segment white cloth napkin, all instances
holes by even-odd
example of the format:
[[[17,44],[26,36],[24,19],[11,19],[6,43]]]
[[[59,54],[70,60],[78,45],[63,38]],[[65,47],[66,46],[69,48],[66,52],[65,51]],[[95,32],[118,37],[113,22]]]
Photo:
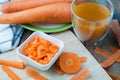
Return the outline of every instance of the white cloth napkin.
[[[20,25],[16,25],[6,24],[0,24],[0,53],[13,49],[17,47],[21,38],[22,34],[24,30]]]
[[[21,37],[24,29],[19,25],[5,24],[0,24],[0,53],[2,53],[9,50],[16,48],[18,45]],[[1,3],[5,2],[10,0],[0,0],[0,4]],[[1,15],[3,13],[1,12],[0,12]]]

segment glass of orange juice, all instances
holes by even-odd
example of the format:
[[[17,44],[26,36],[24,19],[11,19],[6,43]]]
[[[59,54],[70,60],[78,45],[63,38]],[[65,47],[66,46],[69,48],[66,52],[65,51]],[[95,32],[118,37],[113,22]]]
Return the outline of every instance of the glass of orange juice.
[[[112,2],[109,0],[73,0],[71,5],[72,17],[72,22],[74,31],[79,40],[83,42],[96,43],[98,41],[103,39],[105,35],[109,30],[109,26],[113,16],[114,10]]]

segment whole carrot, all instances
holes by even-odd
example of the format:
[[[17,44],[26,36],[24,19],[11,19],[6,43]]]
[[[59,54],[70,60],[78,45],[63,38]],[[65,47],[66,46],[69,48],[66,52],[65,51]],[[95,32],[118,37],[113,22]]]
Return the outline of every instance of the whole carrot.
[[[27,0],[10,0],[14,2],[17,1],[29,1]]]
[[[70,3],[73,1],[71,0],[25,0],[27,1],[24,0],[23,1],[9,2],[3,3],[1,7],[2,12],[7,13],[20,11],[32,8],[39,7],[39,6],[51,4],[56,3]]]
[[[36,80],[48,80],[48,79],[44,77],[34,70],[30,68],[27,68],[26,71],[27,74]]]
[[[0,15],[0,24],[8,24],[6,23],[12,24],[27,23],[37,22],[42,23],[70,23],[71,21],[71,14],[70,7],[70,3],[58,3],[54,4],[51,4],[43,6],[42,6],[35,8],[30,9],[18,12],[11,13],[5,14]]]
[[[14,61],[4,60],[0,59],[0,64],[10,66],[23,69],[24,67],[24,62],[20,62]]]
[[[10,68],[5,65],[3,65],[2,68],[8,75],[12,80],[21,80]]]

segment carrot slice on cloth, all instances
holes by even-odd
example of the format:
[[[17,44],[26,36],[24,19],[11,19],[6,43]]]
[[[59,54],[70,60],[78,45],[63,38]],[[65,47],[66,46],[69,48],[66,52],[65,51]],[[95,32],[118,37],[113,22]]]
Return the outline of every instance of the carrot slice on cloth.
[[[2,12],[7,13],[15,12],[24,10],[33,8],[38,7],[45,5],[59,3],[70,3],[73,1],[71,0],[22,0],[24,1],[20,0],[20,1],[13,2],[15,1],[11,2],[6,2],[1,5],[1,8]]]
[[[97,47],[96,48],[94,51],[96,51],[94,52],[101,55],[106,58],[108,58],[112,56],[113,54],[110,53]],[[119,57],[116,61],[116,62],[120,62],[120,58]]]
[[[54,4],[51,4],[47,5],[34,8],[21,11],[12,13],[5,14],[1,14],[0,17],[0,23],[3,24],[8,24],[6,23],[12,24],[27,23],[37,22],[42,23],[70,23],[71,21],[71,14],[70,7],[70,3],[58,3]]]
[[[60,55],[59,59],[59,63],[61,70],[67,73],[74,73],[78,71],[79,70],[81,66],[81,62],[79,56],[77,54],[70,52],[64,52]]]
[[[20,62],[7,60],[0,59],[0,63],[1,65],[5,65],[14,67],[23,69],[24,67],[24,62]]]
[[[31,68],[27,68],[26,71],[26,72],[28,75],[36,80],[48,80],[48,79],[39,74],[39,73]]]
[[[109,49],[114,53],[120,48],[113,47],[115,46],[110,46]]]
[[[77,73],[75,73],[77,74],[70,79],[71,80],[86,80],[88,78],[89,74],[89,72],[90,72],[88,68],[84,68],[81,70]]]
[[[2,65],[2,68],[12,80],[21,80],[10,68],[5,65]]]
[[[100,65],[104,68],[106,68],[112,65],[120,56],[120,50],[119,50],[111,56],[109,57],[111,58],[109,58],[103,62],[100,63]]]
[[[120,80],[120,76],[112,73],[108,71],[106,72],[110,75],[109,76],[116,80]]]

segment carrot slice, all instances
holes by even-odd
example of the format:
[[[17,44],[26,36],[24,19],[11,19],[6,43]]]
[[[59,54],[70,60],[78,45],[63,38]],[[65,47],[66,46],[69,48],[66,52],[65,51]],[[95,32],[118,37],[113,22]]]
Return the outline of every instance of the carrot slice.
[[[120,48],[113,47],[115,46],[110,46],[109,49],[114,53]]]
[[[109,58],[103,62],[100,63],[100,65],[104,68],[106,68],[112,65],[120,56],[120,50],[119,50],[111,56],[109,57],[111,58]]]
[[[85,63],[87,61],[87,57],[84,56],[80,57],[80,59],[81,63]]]
[[[27,74],[36,80],[48,80],[48,79],[44,77],[34,70],[30,68],[27,68],[26,71]]]
[[[56,73],[60,74],[64,74],[64,73],[60,68],[59,63],[59,59],[57,59],[57,61],[55,63],[54,69]]]
[[[24,67],[24,62],[19,62],[15,61],[5,60],[0,59],[0,64],[10,66],[23,69]]]
[[[110,58],[110,56],[114,55],[110,53],[97,47],[96,48],[94,51],[96,51],[94,52],[101,55],[105,57],[106,58]],[[119,57],[116,61],[116,62],[120,62],[120,58]]]
[[[89,74],[89,69],[87,68],[83,68],[85,69],[80,70],[77,74],[70,79],[71,80],[86,80],[88,78]]]
[[[109,76],[116,80],[120,80],[120,76],[112,73],[108,71],[106,72],[110,75]]]
[[[3,65],[2,68],[12,80],[21,80],[10,68],[5,65]]]
[[[67,73],[73,73],[77,72],[80,68],[81,66],[81,62],[79,56],[74,53],[70,52],[64,52],[60,55],[59,59],[59,63],[61,70]]]

